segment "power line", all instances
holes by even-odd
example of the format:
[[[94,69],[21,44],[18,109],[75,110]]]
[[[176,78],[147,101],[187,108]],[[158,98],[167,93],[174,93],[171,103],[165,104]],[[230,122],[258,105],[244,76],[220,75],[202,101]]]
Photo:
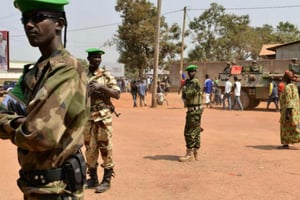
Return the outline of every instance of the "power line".
[[[287,6],[278,6],[262,7],[249,7],[233,8],[225,8],[225,10],[251,10],[266,9],[277,9],[292,8],[299,8],[300,6],[300,5],[291,5]],[[205,8],[202,8],[198,9],[190,9],[188,10],[195,11],[199,10],[203,11],[208,9],[207,8],[203,9]]]

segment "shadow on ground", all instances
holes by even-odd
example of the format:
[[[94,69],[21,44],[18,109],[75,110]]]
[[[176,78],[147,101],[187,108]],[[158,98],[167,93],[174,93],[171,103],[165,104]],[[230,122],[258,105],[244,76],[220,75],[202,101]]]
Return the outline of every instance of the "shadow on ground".
[[[291,147],[290,145],[289,149],[278,149],[279,145],[249,145],[251,146],[247,146],[245,147],[258,149],[265,150],[299,150],[299,149],[295,147]]]
[[[154,156],[145,156],[144,159],[155,160],[167,160],[174,161],[178,161],[179,156],[171,155],[156,155]]]

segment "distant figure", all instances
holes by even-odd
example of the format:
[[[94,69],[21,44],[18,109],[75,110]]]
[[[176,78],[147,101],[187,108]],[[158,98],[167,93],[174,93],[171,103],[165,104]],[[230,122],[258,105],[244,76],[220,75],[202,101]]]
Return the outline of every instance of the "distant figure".
[[[184,86],[186,80],[186,76],[183,72],[181,75],[180,86],[178,90],[178,94],[180,94],[181,91],[183,86]]]
[[[232,106],[231,99],[232,83],[230,81],[228,76],[224,79],[226,80],[225,85],[225,89],[222,101],[223,101],[223,108],[225,111],[226,107],[225,102],[227,99],[228,106],[228,110],[231,110],[231,104]]]
[[[138,92],[137,81],[135,80],[134,79],[131,83],[131,93],[133,100],[133,107],[137,107],[137,101],[136,103],[137,99]]]
[[[278,95],[280,99],[280,96],[284,89],[285,85],[285,82],[281,79],[283,78],[278,79],[280,80],[278,84]]]
[[[290,63],[289,66],[289,70],[293,72],[295,74],[300,74],[300,66],[297,62],[298,59],[296,58],[292,58]]]
[[[260,72],[260,68],[257,64],[257,61],[253,60],[255,61],[252,61],[252,65],[250,67],[250,72]]]
[[[274,103],[276,107],[276,111],[279,111],[278,102],[278,86],[274,79],[274,77],[271,77],[270,83],[269,86],[269,97],[267,103],[267,111],[269,108],[269,106],[271,102],[275,102]]]
[[[211,97],[213,89],[213,81],[210,79],[208,74],[206,74],[205,77],[204,88],[205,98],[205,102],[207,106],[208,107],[212,108]]]
[[[280,137],[282,146],[277,147],[280,149],[287,149],[289,148],[289,144],[299,143],[300,141],[300,131],[299,127],[300,121],[300,114],[299,99],[298,90],[296,86],[293,82],[294,81],[299,82],[300,80],[294,76],[294,72],[288,70],[284,73],[283,80],[286,84],[284,89],[280,97]]]
[[[239,106],[241,111],[243,111],[243,106],[240,99],[241,89],[241,84],[239,78],[236,76],[234,76],[234,101],[232,105],[231,109],[234,109],[235,104],[237,103]]]
[[[147,89],[146,84],[142,81],[144,80],[139,80],[137,87],[138,87],[138,93],[140,101],[140,107],[145,106],[147,106],[146,101],[145,103],[145,98],[147,93]]]
[[[226,66],[223,71],[223,73],[230,74],[231,72],[231,64],[232,63],[228,62],[227,61]]]

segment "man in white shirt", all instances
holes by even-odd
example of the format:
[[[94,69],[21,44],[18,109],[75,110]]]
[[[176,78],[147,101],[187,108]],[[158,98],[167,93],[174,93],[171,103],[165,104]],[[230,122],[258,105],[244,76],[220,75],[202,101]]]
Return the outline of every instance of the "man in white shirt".
[[[232,108],[232,110],[237,102],[239,106],[241,111],[243,111],[243,107],[242,104],[240,100],[241,88],[241,84],[237,76],[234,76],[234,82],[235,80],[234,87],[234,100],[233,104],[231,108]]]
[[[227,98],[228,105],[228,109],[231,110],[231,96],[232,84],[229,79],[229,77],[226,77],[225,88],[223,99],[223,108],[225,111],[226,107],[225,102]]]

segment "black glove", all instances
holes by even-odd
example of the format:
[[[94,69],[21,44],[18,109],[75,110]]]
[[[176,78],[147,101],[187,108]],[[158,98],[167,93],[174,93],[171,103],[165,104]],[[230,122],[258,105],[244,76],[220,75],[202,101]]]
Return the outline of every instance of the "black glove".
[[[12,100],[8,100],[7,103],[7,107],[8,111],[16,113],[19,115],[26,116],[26,107],[20,103],[15,101],[15,102]]]

